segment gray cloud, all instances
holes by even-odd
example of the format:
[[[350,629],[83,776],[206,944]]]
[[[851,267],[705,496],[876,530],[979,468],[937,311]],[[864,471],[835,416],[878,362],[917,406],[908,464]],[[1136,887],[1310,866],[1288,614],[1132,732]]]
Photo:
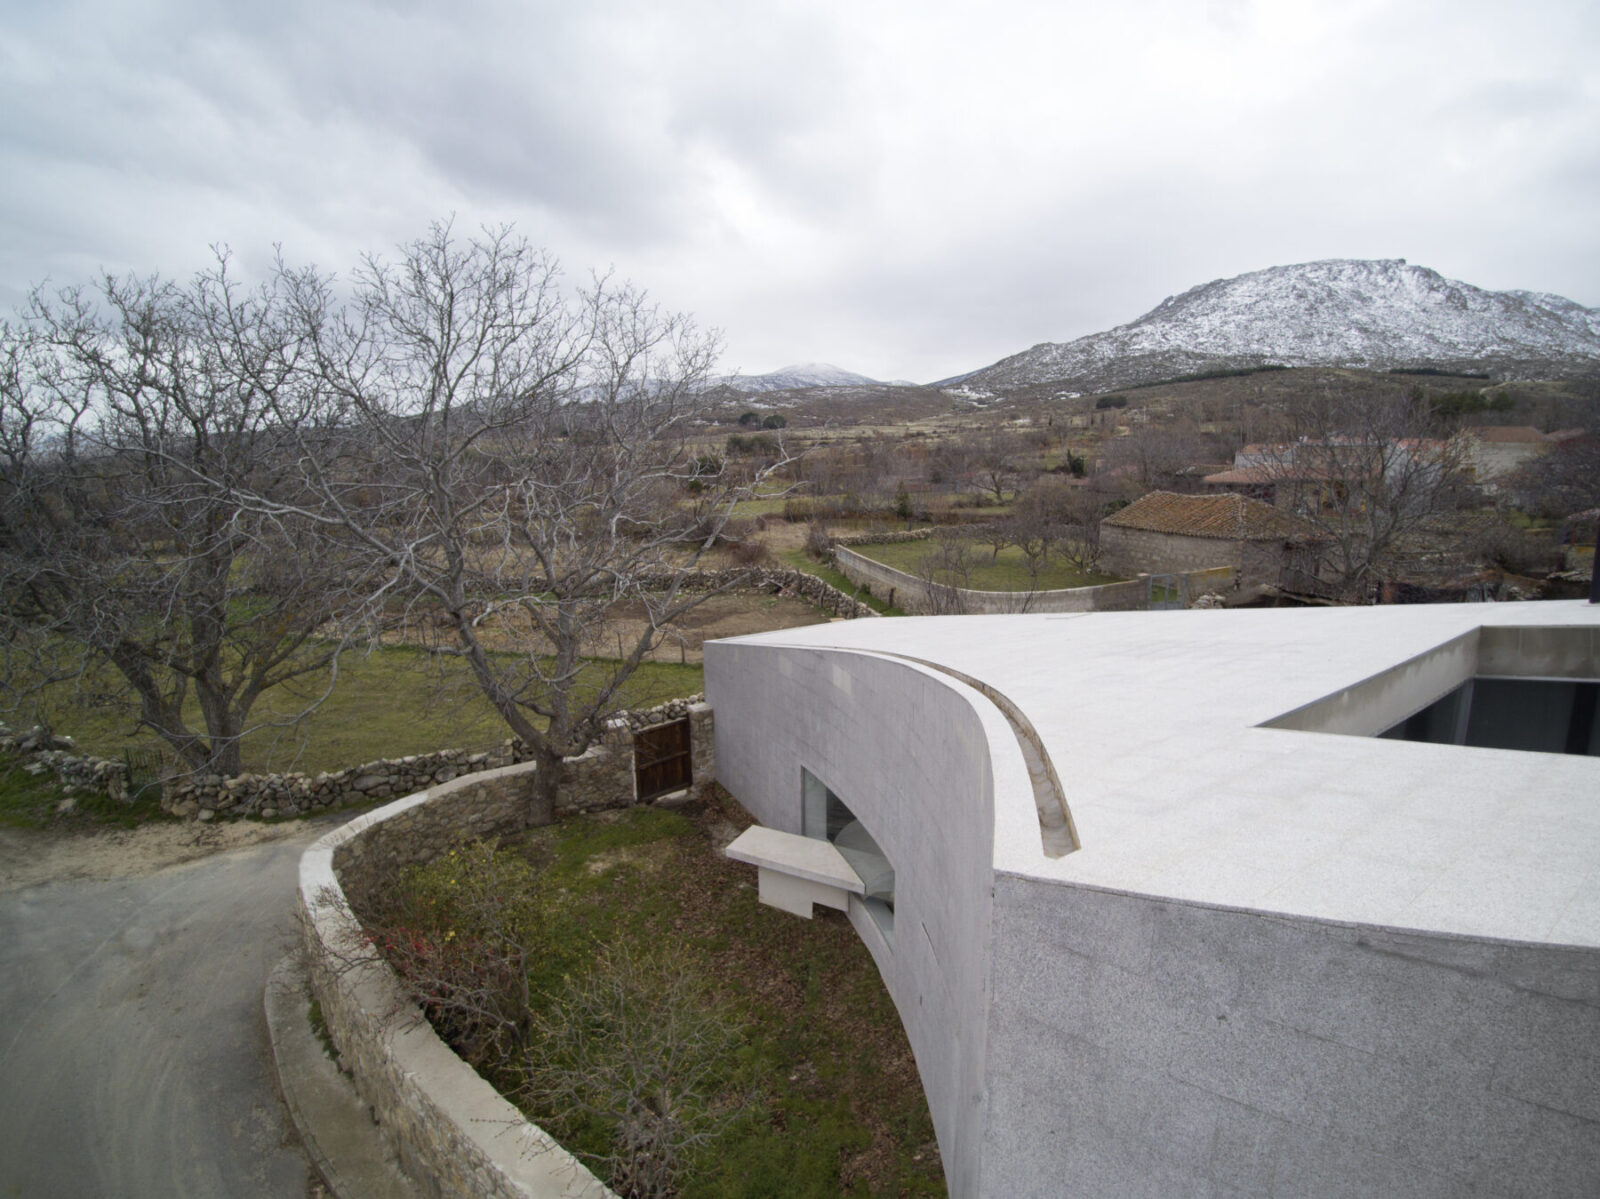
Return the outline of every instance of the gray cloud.
[[[1600,172],[1600,22],[1585,2],[1313,3],[1134,1],[1120,6],[1016,0],[982,10],[951,0],[750,5],[718,0],[683,3],[310,3],[216,6],[195,0],[86,1],[15,7],[0,19],[0,218],[0,302],[16,302],[32,281],[85,279],[99,266],[182,274],[203,262],[209,242],[230,242],[247,270],[281,242],[291,259],[344,268],[363,250],[384,250],[452,211],[463,225],[510,220],[560,254],[574,273],[610,266],[727,331],[730,365],[754,371],[820,358],[872,374],[929,379],[976,368],[1040,340],[1061,340],[1133,318],[1167,295],[1217,276],[1318,257],[1403,256],[1483,286],[1541,289],[1600,304],[1600,235],[1591,216]]]

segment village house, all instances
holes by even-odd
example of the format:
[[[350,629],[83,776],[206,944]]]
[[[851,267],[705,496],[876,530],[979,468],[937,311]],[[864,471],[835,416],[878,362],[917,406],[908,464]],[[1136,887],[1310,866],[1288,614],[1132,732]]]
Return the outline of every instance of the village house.
[[[1168,573],[1227,566],[1235,569],[1240,588],[1280,584],[1288,571],[1315,575],[1316,530],[1309,523],[1264,501],[1237,494],[1183,495],[1161,491],[1149,493],[1100,523],[1101,569],[1123,576]]]

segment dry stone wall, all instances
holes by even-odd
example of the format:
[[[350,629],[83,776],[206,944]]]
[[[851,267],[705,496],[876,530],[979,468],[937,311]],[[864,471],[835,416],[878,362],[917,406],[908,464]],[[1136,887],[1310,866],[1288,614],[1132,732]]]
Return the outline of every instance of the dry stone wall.
[[[865,545],[895,544],[929,540],[939,531],[934,527],[918,528],[920,529],[873,532],[841,536],[833,539],[833,545],[849,547]]]
[[[687,572],[682,576],[680,588],[691,592],[710,591],[757,591],[795,594],[833,615],[849,619],[879,617],[879,613],[817,577],[792,568],[762,567],[745,569],[700,570]],[[640,581],[646,589],[666,587],[671,581],[669,575],[660,578],[646,577]]]
[[[192,776],[169,782],[163,793],[162,808],[176,815],[203,820],[252,816],[263,818],[303,815],[335,807],[400,797],[469,775],[527,761],[529,756],[520,742],[510,740],[484,750],[456,749],[371,762],[327,773],[243,774],[228,779],[218,775]],[[690,716],[696,752],[711,753],[710,710],[699,695],[668,701],[653,708],[618,712],[600,742],[583,755],[565,761],[558,813],[589,811],[633,803],[633,767],[631,731]],[[696,779],[711,777],[709,768],[703,773],[695,762]],[[695,728],[695,709],[704,709]],[[120,779],[121,763],[112,763]]]
[[[0,753],[14,758],[31,774],[52,773],[67,792],[82,790],[104,795],[119,802],[126,801],[126,765],[121,761],[82,754],[70,737],[56,737],[40,725],[15,733],[6,725],[0,723]]]
[[[612,1193],[544,1131],[529,1122],[443,1043],[405,994],[391,968],[370,949],[352,908],[391,882],[404,866],[429,862],[463,841],[506,835],[525,828],[537,766],[532,762],[504,765],[453,778],[360,817],[319,841],[302,858],[299,896],[302,936],[313,991],[341,1059],[407,1173],[429,1196],[494,1199],[611,1199]],[[635,803],[632,733],[670,720],[690,720],[695,791],[708,787],[714,779],[713,711],[697,697],[618,714],[599,745],[564,764],[558,815]]]

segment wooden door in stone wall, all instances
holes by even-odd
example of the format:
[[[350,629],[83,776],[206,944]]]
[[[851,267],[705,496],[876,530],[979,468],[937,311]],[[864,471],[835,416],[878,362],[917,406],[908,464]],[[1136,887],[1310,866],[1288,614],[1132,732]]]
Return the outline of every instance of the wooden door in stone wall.
[[[692,745],[689,720],[685,718],[638,731],[634,735],[634,755],[637,799],[643,801],[687,787],[692,783]]]

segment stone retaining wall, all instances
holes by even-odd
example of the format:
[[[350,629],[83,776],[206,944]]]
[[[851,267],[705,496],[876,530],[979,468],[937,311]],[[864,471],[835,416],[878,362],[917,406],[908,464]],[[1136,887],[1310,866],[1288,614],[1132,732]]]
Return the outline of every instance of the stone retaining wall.
[[[441,1199],[605,1199],[613,1194],[549,1135],[531,1123],[442,1042],[401,988],[398,978],[367,943],[346,895],[379,885],[404,863],[429,860],[460,840],[520,830],[531,795],[535,764],[525,762],[458,778],[368,813],[319,840],[301,857],[299,897],[302,937],[313,992],[340,1058],[404,1168],[423,1193]]]
[[[865,545],[894,544],[927,540],[933,537],[938,529],[932,526],[918,529],[862,533],[841,536],[833,539],[833,545],[849,547]]]

